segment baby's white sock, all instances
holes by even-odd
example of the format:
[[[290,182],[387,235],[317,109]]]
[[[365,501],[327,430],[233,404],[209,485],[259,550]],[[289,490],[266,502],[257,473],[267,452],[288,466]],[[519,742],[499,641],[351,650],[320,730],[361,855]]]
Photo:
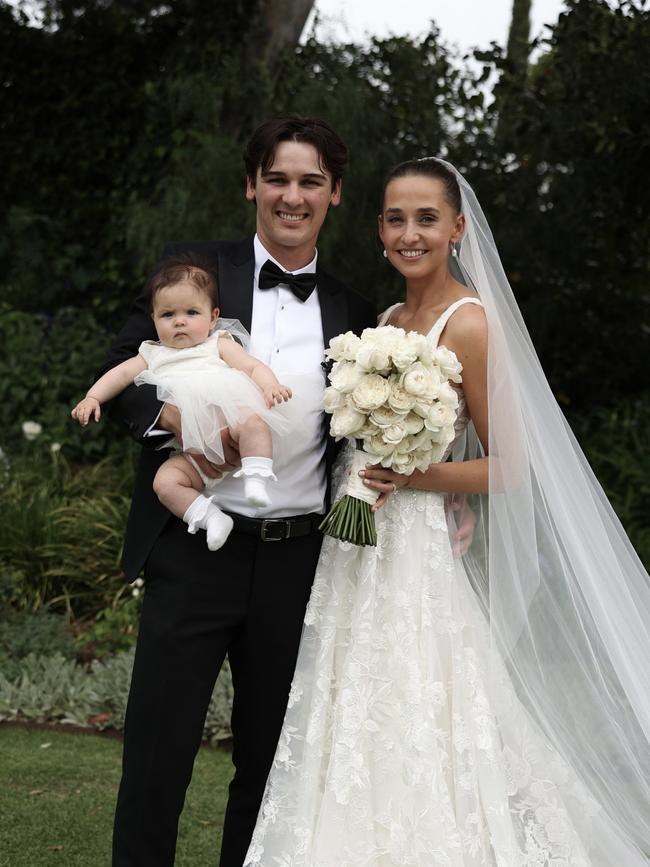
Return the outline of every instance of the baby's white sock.
[[[242,457],[242,467],[234,474],[235,478],[244,476],[244,490],[247,502],[251,505],[258,507],[267,507],[272,503],[267,491],[267,479],[278,480],[273,472],[273,462],[271,458],[255,456]]]
[[[199,494],[196,499],[191,503],[183,517],[183,521],[188,524],[188,532],[194,534],[199,529],[206,529],[208,549],[215,551],[222,547],[231,532],[233,525],[233,521],[231,517],[222,512],[212,499]]]

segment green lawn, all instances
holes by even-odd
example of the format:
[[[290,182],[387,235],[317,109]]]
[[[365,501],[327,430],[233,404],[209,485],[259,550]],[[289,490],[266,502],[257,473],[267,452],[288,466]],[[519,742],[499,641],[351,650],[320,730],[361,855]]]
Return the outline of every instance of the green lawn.
[[[0,725],[0,867],[108,867],[110,860],[112,818],[120,772],[121,743],[115,740],[77,734],[15,728]],[[197,760],[180,827],[176,867],[213,867],[217,864],[227,786],[232,768],[229,755],[222,751],[202,749]]]

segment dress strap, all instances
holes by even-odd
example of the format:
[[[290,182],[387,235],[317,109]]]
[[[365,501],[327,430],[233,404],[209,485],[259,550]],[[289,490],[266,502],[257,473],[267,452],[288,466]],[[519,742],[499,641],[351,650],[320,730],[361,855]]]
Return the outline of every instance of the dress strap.
[[[435,348],[438,344],[441,335],[448,321],[458,308],[467,303],[476,304],[482,307],[482,303],[477,297],[466,296],[456,301],[447,308],[436,321],[427,336]]]
[[[384,311],[380,316],[376,327],[384,326],[389,318],[391,314],[396,308],[400,306],[402,302],[396,302]]]

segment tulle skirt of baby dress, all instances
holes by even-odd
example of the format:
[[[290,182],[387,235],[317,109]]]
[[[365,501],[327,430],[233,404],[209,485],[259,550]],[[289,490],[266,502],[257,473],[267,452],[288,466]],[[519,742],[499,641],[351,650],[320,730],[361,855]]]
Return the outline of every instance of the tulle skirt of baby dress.
[[[283,436],[293,427],[283,404],[268,409],[260,388],[242,371],[229,367],[220,357],[218,351],[218,339],[231,336],[229,332],[218,330],[200,345],[183,349],[170,348],[151,341],[142,344],[139,351],[149,366],[135,378],[136,385],[151,384],[156,386],[158,399],[176,405],[181,412],[183,451],[202,454],[215,463],[223,463],[224,457],[220,433],[224,428],[243,423],[254,414],[262,419],[276,435]]]

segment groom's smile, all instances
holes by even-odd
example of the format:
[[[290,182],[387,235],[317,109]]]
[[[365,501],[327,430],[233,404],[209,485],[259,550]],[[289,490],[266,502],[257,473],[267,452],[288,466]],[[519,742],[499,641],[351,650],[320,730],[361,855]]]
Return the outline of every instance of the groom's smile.
[[[258,168],[255,184],[249,178],[247,182],[246,197],[257,204],[256,229],[261,242],[271,255],[289,271],[298,269],[309,263],[313,258],[318,235],[330,205],[337,206],[340,200],[340,182],[333,183],[331,174],[324,168],[316,147],[305,142],[283,141],[277,145],[272,162],[264,171]]]

